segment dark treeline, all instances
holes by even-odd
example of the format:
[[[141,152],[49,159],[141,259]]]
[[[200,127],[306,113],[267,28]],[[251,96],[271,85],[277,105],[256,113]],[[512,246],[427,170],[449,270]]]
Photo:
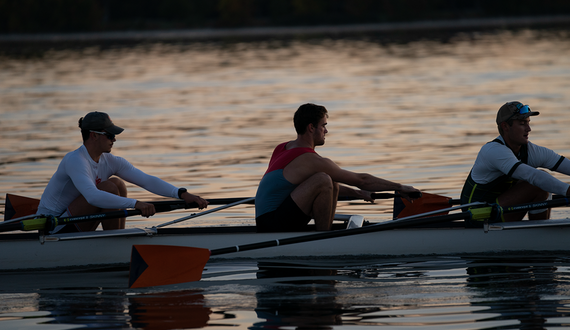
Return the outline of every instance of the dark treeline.
[[[148,30],[173,29],[239,27],[352,24],[400,22],[406,21],[481,18],[570,14],[570,1],[565,0],[355,0],[0,0],[0,33],[90,32],[99,31]]]

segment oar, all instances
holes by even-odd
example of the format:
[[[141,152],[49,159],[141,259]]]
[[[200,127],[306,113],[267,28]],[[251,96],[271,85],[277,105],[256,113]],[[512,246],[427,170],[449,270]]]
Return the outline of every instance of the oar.
[[[424,192],[420,198],[410,202],[402,198],[394,197],[393,216],[395,218],[401,218],[436,210],[440,210],[451,205],[460,205],[460,199],[452,199],[452,198],[440,195],[427,193]],[[566,198],[565,196],[557,195],[553,195],[553,200]],[[557,203],[554,207],[559,206]]]
[[[129,283],[130,288],[154,286],[180,283],[200,280],[203,269],[210,256],[271,247],[360,234],[384,230],[441,222],[463,219],[472,215],[471,211],[454,214],[424,218],[420,216],[429,216],[442,210],[438,210],[402,219],[379,223],[358,228],[324,232],[276,240],[210,250],[201,248],[159,245],[133,245],[131,259]],[[442,211],[456,210],[461,207],[481,206],[486,204],[479,202],[449,208]],[[487,213],[491,213],[490,206]],[[481,211],[479,216],[484,215]]]
[[[202,212],[197,214],[193,214],[188,216],[155,226],[156,228],[160,228],[169,225],[177,223],[211,213],[224,209],[238,205],[243,204],[255,204],[255,197],[244,198],[244,199],[229,203],[228,204],[214,209],[208,210]],[[402,195],[395,193],[372,193],[371,195],[372,199],[387,199],[397,197],[402,199]],[[409,198],[417,198],[421,197],[422,193],[420,192],[416,192],[409,194]],[[353,198],[343,197],[339,197],[339,200],[353,200]],[[226,199],[226,201],[230,201],[230,199]]]
[[[420,198],[410,202],[404,199],[398,197],[394,198],[393,215],[394,218],[401,218],[432,211],[443,209],[452,205],[456,205],[460,204],[459,200],[452,199],[449,197],[424,192]]]
[[[75,223],[104,220],[107,219],[127,217],[141,214],[141,210],[120,210],[110,212],[87,215],[81,216],[60,218],[52,216],[38,216],[38,218],[24,220],[16,222],[8,221],[0,224],[0,232],[3,232],[19,230],[24,231],[41,230],[52,231],[56,226],[61,225]]]
[[[35,198],[26,197],[13,194],[6,194],[5,214],[4,219],[6,221],[26,219],[26,216],[33,215],[36,213],[40,200]],[[155,201],[147,202],[154,204],[157,211],[159,210],[164,211],[185,208],[193,208],[197,206],[194,204],[187,205],[183,200],[166,200],[164,201]],[[230,198],[208,199],[209,205],[224,205],[239,202],[249,198],[248,202],[242,202],[242,204],[255,204],[255,200],[250,197],[239,197],[237,198]],[[401,198],[401,195],[397,193],[372,193],[372,199],[387,199],[396,197]],[[339,197],[339,201],[343,201],[356,200],[352,197]],[[410,198],[417,198],[421,196],[421,194],[412,194]]]
[[[60,218],[52,216],[38,216],[37,218],[29,219],[26,217],[10,220],[0,223],[0,232],[19,230],[25,231],[40,230],[44,230],[48,231],[53,230],[56,226],[61,225],[103,220],[117,218],[128,217],[141,214],[141,210],[120,210],[108,212],[71,217]],[[171,211],[177,209],[197,208],[199,206],[195,203],[186,203],[183,200],[152,202],[155,206],[156,213]],[[244,203],[251,202],[253,198],[241,200]],[[225,201],[229,199],[217,199],[213,203]],[[237,205],[237,202],[231,205]]]
[[[33,198],[11,194],[6,194],[5,214],[4,218],[6,222],[13,220],[20,220],[26,216],[36,214],[40,199]],[[170,210],[181,209],[196,208],[198,204],[187,204],[182,198],[177,200],[151,201],[146,203],[150,203],[154,205],[157,212],[165,212]],[[207,199],[210,205],[223,205],[233,203],[244,200],[249,197],[244,197],[240,198],[229,198]],[[249,204],[254,204],[253,200],[246,202]]]
[[[504,213],[507,213],[525,211],[527,211],[546,208],[550,208],[570,205],[570,201],[568,197],[560,195],[553,195],[551,200],[544,201],[540,202],[535,202],[517,205],[507,207],[502,209]]]
[[[371,195],[372,199],[382,199],[399,198],[403,198],[402,194],[396,193],[372,193]],[[407,195],[411,198],[414,199],[421,198],[423,193],[419,192],[413,192]],[[339,196],[338,200],[341,201],[346,201],[357,200],[357,198],[344,196]]]
[[[160,245],[133,245],[131,259],[129,282],[129,287],[134,288],[175,284],[200,280],[205,266],[211,256],[299,243],[356,235],[386,230],[403,228],[464,219],[479,220],[500,218],[501,213],[506,213],[560,206],[569,206],[570,202],[568,198],[561,198],[548,201],[523,204],[502,209],[497,204],[483,207],[486,203],[478,202],[466,204],[407,217],[357,228],[324,232],[287,238],[229,247],[210,250],[202,248]],[[475,207],[467,211],[457,213],[428,217],[434,214],[468,207]]]
[[[193,214],[189,216],[183,217],[179,219],[174,220],[155,226],[156,228],[160,228],[169,225],[177,223],[194,218],[211,213],[224,209],[232,207],[237,205],[250,203],[255,201],[255,197],[250,197],[242,200],[238,201],[213,209],[207,210],[197,214]]]
[[[3,228],[14,228],[7,225],[18,223],[26,228],[30,228],[43,224],[48,217],[41,215],[30,214],[18,218],[7,220],[0,223],[0,231],[21,230],[19,229],[14,229],[6,230]],[[182,200],[175,200],[169,201],[148,202],[155,205],[155,210],[157,213],[170,211],[180,209],[196,208],[199,206],[195,203],[186,203]],[[122,211],[115,211],[118,217],[123,217],[126,211],[120,210]],[[80,216],[76,217],[71,217],[59,219],[60,222],[64,219],[82,218],[86,216]],[[101,215],[101,213],[90,215],[87,216],[93,216],[95,220],[100,220],[96,217]],[[230,199],[220,199],[218,200],[214,200],[214,202],[223,202]],[[28,219],[32,219],[24,224],[20,224],[21,221],[27,220]],[[139,214],[141,213],[130,213],[126,216],[130,216]],[[104,219],[116,218],[117,216],[111,216]],[[35,229],[20,229],[23,230],[37,230]],[[26,198],[30,200],[33,198]],[[37,205],[35,209],[37,211]],[[105,214],[111,214],[110,212]]]
[[[35,214],[37,210],[40,200],[38,199],[6,193],[4,219],[4,221],[16,218],[20,218],[26,216]]]

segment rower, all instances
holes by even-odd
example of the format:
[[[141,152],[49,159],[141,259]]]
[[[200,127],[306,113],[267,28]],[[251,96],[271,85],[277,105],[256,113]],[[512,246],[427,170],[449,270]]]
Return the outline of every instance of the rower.
[[[411,200],[409,193],[420,193],[416,188],[376,177],[366,173],[356,173],[342,169],[330,159],[322,157],[315,152],[314,147],[324,145],[325,140],[328,112],[324,106],[312,104],[304,104],[299,107],[294,116],[294,125],[298,137],[294,140],[279,144],[275,149],[269,162],[269,166],[258,187],[255,204],[257,232],[303,231],[310,220],[314,219],[317,230],[322,231],[331,229],[339,195],[373,202],[371,191],[398,191],[404,198]],[[338,183],[343,183],[360,189],[354,189]]]
[[[58,217],[70,217],[127,208],[134,208],[141,211],[142,216],[148,217],[154,215],[156,211],[153,204],[139,201],[127,197],[127,189],[123,179],[158,195],[182,199],[187,203],[197,203],[200,209],[207,207],[208,202],[200,197],[189,193],[186,188],[178,188],[154,176],[149,175],[136,168],[123,158],[112,155],[111,150],[118,134],[123,133],[123,128],[116,126],[107,114],[102,112],[91,112],[78,120],[83,140],[83,146],[65,155],[44,191],[37,211],[37,215],[52,215]],[[93,231],[101,223],[104,230],[125,228],[125,218],[120,218],[101,221],[97,221],[56,227],[52,233],[60,232]]]
[[[559,180],[539,168],[544,168],[564,174],[570,175],[570,161],[564,157],[547,148],[529,142],[530,124],[530,117],[539,115],[538,111],[532,111],[529,106],[517,101],[512,101],[501,106],[496,117],[496,122],[500,135],[492,141],[487,143],[481,148],[470,173],[463,187],[461,195],[461,203],[465,204],[477,201],[499,204],[503,208],[519,204],[544,201],[551,198],[551,193],[570,196],[570,185]],[[550,219],[550,209],[541,209],[528,212],[528,219],[533,220]],[[517,212],[502,215],[502,221],[521,221],[527,212]],[[483,226],[480,222],[468,221],[467,226]]]

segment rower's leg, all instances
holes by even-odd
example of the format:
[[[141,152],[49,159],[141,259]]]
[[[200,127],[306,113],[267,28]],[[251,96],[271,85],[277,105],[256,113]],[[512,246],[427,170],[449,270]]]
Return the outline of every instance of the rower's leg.
[[[122,197],[127,197],[127,189],[124,181],[117,177],[113,177],[106,181],[111,185],[110,190],[112,190],[112,193],[116,194]],[[125,229],[126,219],[124,216],[123,218],[119,218],[100,221],[104,230],[117,229]],[[115,211],[110,209],[106,209],[102,211],[104,212]]]
[[[79,196],[69,205],[68,210],[72,216],[77,216],[102,212],[115,211],[110,209],[102,209],[88,203],[84,196]],[[126,186],[122,180],[118,178],[111,178],[110,180],[104,181],[97,185],[97,189],[125,197],[127,193]],[[125,227],[125,218],[121,218],[117,219],[111,219],[103,221],[103,229],[117,229]],[[92,222],[79,223],[75,225],[82,231],[95,231],[101,222],[99,221],[94,221]],[[104,224],[109,222],[112,224]]]
[[[550,219],[551,209],[552,208],[546,208],[541,212],[538,210],[530,211],[528,212],[528,216],[529,220],[546,220]],[[540,202],[548,200],[551,196],[551,194],[542,190],[539,190],[545,194],[538,194],[537,198],[532,202]]]
[[[320,172],[313,175],[303,182],[291,193],[291,197],[302,211],[308,215],[312,215],[316,225],[316,229],[320,231],[331,230],[335,209],[337,207],[333,207],[333,197],[335,193],[335,185],[329,175],[323,172]],[[336,185],[336,195],[338,195],[338,185]]]
[[[521,181],[499,196],[498,201],[500,206],[505,207],[521,204],[535,202],[539,202],[547,200],[549,196],[549,193],[525,181]],[[527,211],[522,212],[508,213],[504,214],[505,221],[519,221],[523,219]],[[550,218],[550,209],[548,209],[543,212],[536,214],[529,214],[529,220],[541,220]]]
[[[70,216],[78,216],[90,214],[99,213],[101,209],[88,203],[86,199],[81,195],[75,199],[68,207],[68,212]],[[75,226],[79,228],[80,231],[94,231],[98,226],[100,222],[98,221],[91,222],[86,222],[75,224]],[[67,226],[73,226],[72,224]]]
[[[334,221],[334,217],[336,212],[337,205],[339,192],[339,185],[338,183],[333,181],[333,185],[332,202],[331,213],[330,218],[331,216],[331,227],[332,225],[332,221]]]

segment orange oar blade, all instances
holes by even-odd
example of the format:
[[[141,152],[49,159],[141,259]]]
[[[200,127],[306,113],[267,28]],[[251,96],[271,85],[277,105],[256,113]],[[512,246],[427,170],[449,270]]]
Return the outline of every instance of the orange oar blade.
[[[21,217],[36,214],[40,200],[38,199],[21,196],[7,193],[6,195],[5,212],[4,221]]]
[[[161,245],[133,245],[131,259],[129,281],[129,288],[135,288],[174,284],[201,280],[203,270],[210,256],[210,252],[208,249],[188,247]]]
[[[451,198],[439,195],[426,193],[422,193],[422,197],[411,202],[408,201],[400,197],[394,198],[394,218],[402,218],[414,215],[433,211],[441,209],[450,207],[450,202]],[[442,215],[449,213],[447,212],[442,212]]]

